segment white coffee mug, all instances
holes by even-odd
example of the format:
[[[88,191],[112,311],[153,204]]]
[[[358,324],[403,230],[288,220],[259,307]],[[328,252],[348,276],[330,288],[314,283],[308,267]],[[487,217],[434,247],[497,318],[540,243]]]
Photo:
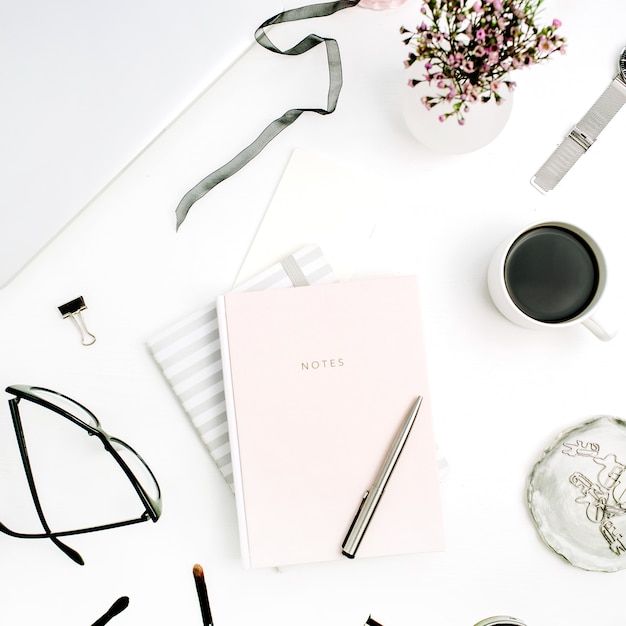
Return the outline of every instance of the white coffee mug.
[[[607,272],[605,258],[597,242],[587,232],[572,224],[559,221],[542,221],[528,225],[505,240],[497,247],[491,259],[488,270],[488,286],[491,297],[499,311],[511,321],[523,327],[531,329],[565,327],[582,324],[602,341],[608,341],[616,335],[617,329],[600,318],[598,307],[606,286]]]

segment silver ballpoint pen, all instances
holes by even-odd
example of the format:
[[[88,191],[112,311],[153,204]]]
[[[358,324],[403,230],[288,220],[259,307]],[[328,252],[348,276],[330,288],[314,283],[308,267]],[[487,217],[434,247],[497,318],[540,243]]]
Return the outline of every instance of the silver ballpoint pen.
[[[354,558],[387,484],[415,422],[422,402],[422,396],[418,396],[417,400],[411,411],[398,432],[391,446],[375,480],[371,488],[365,493],[355,516],[342,545],[342,554],[349,558]]]

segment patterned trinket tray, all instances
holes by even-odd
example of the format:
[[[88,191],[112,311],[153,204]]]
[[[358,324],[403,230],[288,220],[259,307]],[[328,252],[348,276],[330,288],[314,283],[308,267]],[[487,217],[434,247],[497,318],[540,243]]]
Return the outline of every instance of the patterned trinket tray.
[[[599,416],[588,420],[560,434],[544,452],[533,468],[528,480],[527,495],[530,511],[538,531],[547,545],[573,565],[584,570],[613,572],[626,568],[626,422],[617,417]]]

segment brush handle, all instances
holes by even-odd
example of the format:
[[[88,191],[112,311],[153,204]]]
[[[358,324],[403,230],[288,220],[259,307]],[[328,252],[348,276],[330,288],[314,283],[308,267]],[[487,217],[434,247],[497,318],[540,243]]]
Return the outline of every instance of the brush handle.
[[[127,596],[123,596],[116,600],[106,613],[92,624],[92,626],[103,626],[107,624],[111,619],[126,609],[129,603],[129,599]]]
[[[203,622],[203,626],[213,626],[213,621],[203,571],[202,567],[196,564],[193,569],[193,573]]]

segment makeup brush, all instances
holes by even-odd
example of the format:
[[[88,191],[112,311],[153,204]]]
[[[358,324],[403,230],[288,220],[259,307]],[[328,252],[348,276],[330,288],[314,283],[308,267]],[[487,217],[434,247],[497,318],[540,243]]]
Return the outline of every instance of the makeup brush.
[[[129,603],[129,599],[126,595],[116,600],[106,613],[92,624],[92,626],[103,626],[108,623],[111,619],[126,609]]]
[[[196,586],[201,612],[203,622],[203,626],[213,626],[213,622],[204,576],[203,567],[196,563],[193,567],[193,574]]]

